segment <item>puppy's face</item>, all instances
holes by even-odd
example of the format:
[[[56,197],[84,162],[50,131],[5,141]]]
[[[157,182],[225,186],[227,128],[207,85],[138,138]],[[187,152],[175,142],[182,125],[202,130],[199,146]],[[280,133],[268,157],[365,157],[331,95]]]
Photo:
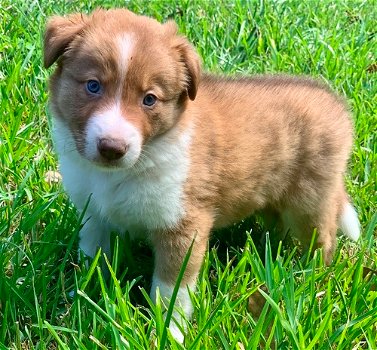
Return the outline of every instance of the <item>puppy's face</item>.
[[[47,68],[57,61],[58,66],[50,81],[51,99],[51,107],[55,118],[59,119],[71,133],[77,150],[83,157],[101,166],[111,168],[130,168],[138,161],[144,145],[173,127],[179,118],[188,100],[195,98],[200,75],[200,64],[197,55],[185,38],[178,36],[175,23],[169,22],[163,25],[152,19],[136,15],[123,9],[109,11],[98,10],[88,17],[76,14],[66,18],[54,17],[48,22],[45,37],[44,63]]]

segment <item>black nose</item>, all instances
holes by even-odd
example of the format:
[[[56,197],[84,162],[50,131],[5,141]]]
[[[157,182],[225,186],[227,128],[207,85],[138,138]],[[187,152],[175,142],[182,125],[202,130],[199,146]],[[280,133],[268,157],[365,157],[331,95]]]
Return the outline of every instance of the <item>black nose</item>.
[[[106,159],[107,160],[115,160],[119,159],[123,156],[124,156],[127,151],[128,146],[127,145],[124,140],[119,139],[105,138],[100,138],[97,145],[98,150],[102,157]]]

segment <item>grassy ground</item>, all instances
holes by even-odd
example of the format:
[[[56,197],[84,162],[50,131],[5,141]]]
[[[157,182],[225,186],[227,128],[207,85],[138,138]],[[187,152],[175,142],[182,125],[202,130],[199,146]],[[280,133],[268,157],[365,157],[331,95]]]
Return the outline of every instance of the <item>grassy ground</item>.
[[[141,242],[130,248],[127,242],[114,239],[116,251],[128,254],[115,254],[113,264],[118,277],[103,281],[96,259],[89,269],[77,263],[76,250],[79,221],[59,182],[54,182],[48,174],[58,169],[52,148],[48,129],[46,80],[49,74],[41,65],[41,38],[46,18],[51,14],[90,10],[100,4],[105,7],[126,5],[137,12],[151,15],[160,20],[175,19],[183,32],[195,43],[207,69],[215,72],[244,73],[281,72],[312,75],[327,82],[337,91],[348,99],[353,112],[356,127],[355,144],[347,178],[347,186],[357,208],[362,225],[363,237],[357,245],[341,239],[334,263],[328,268],[323,267],[320,254],[309,260],[297,254],[290,244],[279,250],[277,258],[272,260],[268,246],[261,259],[255,251],[252,239],[254,232],[263,230],[256,219],[216,235],[210,247],[200,278],[198,292],[192,296],[195,307],[194,319],[189,324],[184,349],[258,349],[263,343],[267,349],[275,343],[279,349],[377,349],[377,248],[376,244],[377,208],[376,182],[377,172],[377,79],[377,1],[371,1],[215,1],[105,1],[80,2],[57,0],[1,0],[0,13],[0,348],[25,349],[107,349],[147,349],[151,347],[181,349],[164,331],[161,307],[152,305],[147,297],[152,267],[151,254]],[[258,322],[247,310],[248,297],[261,286],[267,303]],[[74,299],[67,295],[72,289],[79,289]],[[134,258],[130,257],[131,250],[140,252]],[[218,237],[226,238],[221,244]],[[252,235],[244,233],[253,229]]]

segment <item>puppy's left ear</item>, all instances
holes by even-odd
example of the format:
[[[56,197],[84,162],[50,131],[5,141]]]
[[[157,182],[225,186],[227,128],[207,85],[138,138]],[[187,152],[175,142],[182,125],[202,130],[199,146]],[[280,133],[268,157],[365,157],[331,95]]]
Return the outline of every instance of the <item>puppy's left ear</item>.
[[[182,58],[187,70],[187,77],[188,75],[187,84],[187,89],[188,95],[191,100],[194,100],[196,96],[201,75],[201,67],[200,60],[199,56],[191,45],[187,42],[177,47],[180,52]]]
[[[171,21],[164,24],[169,32],[174,35],[173,45],[173,50],[175,50],[178,55],[178,59],[184,66],[184,78],[188,95],[191,100],[194,100],[196,96],[201,75],[201,61],[199,56],[194,48],[185,37],[177,35],[177,25]]]

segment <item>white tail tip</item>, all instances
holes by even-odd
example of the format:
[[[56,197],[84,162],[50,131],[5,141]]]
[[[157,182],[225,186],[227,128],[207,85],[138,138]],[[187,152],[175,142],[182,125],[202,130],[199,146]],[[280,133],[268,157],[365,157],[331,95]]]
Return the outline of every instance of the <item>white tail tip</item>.
[[[339,222],[339,226],[344,235],[345,235],[355,241],[359,240],[360,234],[360,225],[357,214],[354,208],[350,203],[346,203],[341,214]]]

